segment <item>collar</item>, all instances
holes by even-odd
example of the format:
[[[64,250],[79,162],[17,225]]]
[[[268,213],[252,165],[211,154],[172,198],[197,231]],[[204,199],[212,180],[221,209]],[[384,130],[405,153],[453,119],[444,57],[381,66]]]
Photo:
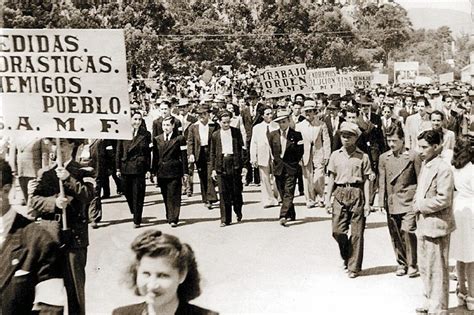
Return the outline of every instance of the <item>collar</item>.
[[[424,167],[429,169],[430,168],[436,164],[437,164],[437,163],[440,158],[439,154],[438,156],[437,156],[430,161],[424,164]]]
[[[357,146],[356,148],[353,152],[349,154],[349,153],[346,149],[345,147],[341,147],[340,151],[346,154],[346,155],[351,156],[355,154],[357,151],[357,153],[361,153],[360,149]]]
[[[70,159],[64,163],[63,162],[63,167],[66,168],[73,159],[72,158]]]

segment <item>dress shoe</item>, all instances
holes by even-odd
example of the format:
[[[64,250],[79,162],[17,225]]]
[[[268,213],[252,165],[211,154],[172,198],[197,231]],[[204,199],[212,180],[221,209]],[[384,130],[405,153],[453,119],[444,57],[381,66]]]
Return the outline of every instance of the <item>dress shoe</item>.
[[[315,206],[315,202],[311,200],[307,202],[306,201],[306,206],[308,209],[316,207]]]
[[[419,315],[423,315],[428,314],[428,310],[426,308],[422,307],[418,308],[416,308],[416,314]]]
[[[210,203],[205,203],[205,207],[207,207],[210,211],[212,208],[212,204]]]
[[[294,217],[289,217],[291,218],[287,218],[287,221],[294,221],[297,219]]]
[[[170,223],[170,226],[173,228],[177,227],[179,225],[175,222],[171,222],[173,223]]]
[[[225,226],[229,225],[231,224],[222,223],[221,222],[220,227],[227,227]]]
[[[237,217],[237,222],[241,222],[242,220],[242,215],[238,216]]]
[[[419,276],[420,275],[418,269],[414,267],[409,267],[407,273],[409,278],[415,278]]]
[[[466,296],[466,306],[469,311],[474,311],[474,297],[468,296]]]
[[[316,207],[320,208],[324,208],[325,206],[324,202],[323,201],[319,201],[316,205]]]
[[[467,296],[466,294],[459,291],[459,288],[456,289],[456,294],[458,302],[458,306],[463,306],[467,304]]]
[[[348,273],[348,277],[352,279],[356,278],[360,275],[356,272],[351,271]]]
[[[134,227],[135,229],[140,228],[140,224],[134,224]]]
[[[395,271],[396,276],[405,276],[407,273],[407,269],[403,266],[399,266],[396,271],[396,273]]]
[[[280,225],[285,226],[286,226],[287,222],[287,219],[285,218],[281,218],[279,221]]]
[[[192,197],[193,193],[191,192],[187,192],[186,195],[187,193],[187,197]]]
[[[104,195],[100,198],[103,199],[108,199],[112,196],[108,195]]]
[[[98,226],[97,222],[93,222],[92,221],[91,226],[93,229],[98,229],[99,226]]]

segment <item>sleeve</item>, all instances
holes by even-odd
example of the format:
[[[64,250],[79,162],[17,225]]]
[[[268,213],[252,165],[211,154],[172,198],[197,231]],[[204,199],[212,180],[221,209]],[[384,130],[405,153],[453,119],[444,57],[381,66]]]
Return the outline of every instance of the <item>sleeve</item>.
[[[56,198],[58,197],[57,193],[51,196],[45,196],[45,189],[48,185],[49,178],[46,172],[40,172],[39,176],[35,179],[31,180],[28,184],[28,194],[29,196],[28,201],[27,212],[28,216],[36,218],[45,213],[56,213],[58,209],[56,207]]]
[[[216,154],[216,139],[215,141],[216,136],[215,136],[217,131],[213,131],[215,132],[212,134],[209,142],[210,146],[209,150],[210,152],[209,162],[210,170],[211,171],[215,170]]]
[[[123,148],[123,142],[124,141],[120,140],[117,142],[116,155],[115,159],[116,163],[116,170],[120,170],[121,168],[121,160]]]
[[[381,206],[385,207],[386,187],[386,182],[385,161],[385,157],[381,155],[378,167],[379,177],[379,206]]]
[[[183,166],[183,174],[189,174],[188,163],[187,148],[186,143],[186,139],[183,137],[185,136],[180,136],[180,141],[179,141],[181,157]]]
[[[329,159],[331,152],[331,144],[328,129],[325,123],[323,123],[321,129],[322,127],[322,141],[323,147],[324,159]]]
[[[63,182],[66,194],[72,194],[73,198],[87,204],[94,198],[94,186],[93,184],[94,180],[90,174],[86,174],[82,179],[76,179],[71,175]]]
[[[10,146],[8,160],[10,166],[12,170],[12,172],[16,172],[17,170],[17,146],[15,141],[12,141],[12,142]]]
[[[253,163],[253,162],[257,162],[257,141],[256,126],[254,126],[252,130],[252,134],[250,144],[250,162]]]
[[[370,160],[367,154],[365,152],[363,155],[362,168],[363,176],[368,176],[372,174],[373,172],[371,166]]]
[[[336,157],[336,155],[337,151],[334,151],[330,156],[327,168],[327,171],[334,174],[337,174],[336,169],[335,161]]]
[[[246,130],[243,121],[242,116],[240,116],[238,117],[239,121],[239,127],[240,131],[243,141],[243,146],[244,150],[247,150],[246,144],[247,143],[243,140],[246,139]]]
[[[151,166],[151,171],[152,173],[156,173],[157,172],[157,168],[159,161],[159,149],[158,144],[156,138],[153,138],[153,149],[152,147],[153,152],[153,156]]]
[[[300,132],[297,132],[297,143],[296,141],[297,147],[297,159],[298,161],[302,159],[304,152],[304,145],[302,135]]]
[[[148,131],[147,133],[147,137],[145,139],[145,151],[144,153],[145,157],[146,169],[147,171],[151,170],[151,163],[152,153],[151,155],[153,144],[151,140],[151,135]]]
[[[187,139],[186,138],[187,152],[188,156],[193,155],[195,150],[194,151],[195,146],[193,132],[194,134],[194,129],[197,127],[194,124],[189,127]]]
[[[436,183],[436,195],[430,198],[426,198],[420,201],[420,211],[424,214],[428,214],[435,213],[439,211],[443,210],[452,206],[453,194],[454,180],[452,171],[448,166],[444,167],[438,167],[438,172],[435,179]]]

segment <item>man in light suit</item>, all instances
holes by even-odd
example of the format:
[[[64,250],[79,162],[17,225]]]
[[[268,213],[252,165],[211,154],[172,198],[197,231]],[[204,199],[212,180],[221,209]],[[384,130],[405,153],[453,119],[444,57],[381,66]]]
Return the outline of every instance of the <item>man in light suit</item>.
[[[423,131],[431,128],[431,124],[429,120],[428,112],[431,108],[431,105],[425,97],[418,97],[416,104],[417,113],[409,116],[406,118],[405,129],[405,145],[407,149],[412,150],[418,150],[417,139],[418,135]]]
[[[416,190],[417,180],[421,164],[421,160],[418,154],[413,151],[405,151],[404,144],[404,133],[401,125],[393,124],[386,131],[387,142],[390,150],[384,153],[380,157],[379,166],[379,204],[382,210],[387,212],[387,217],[388,227],[398,266],[396,273],[397,277],[407,275],[412,278],[418,276],[417,261],[416,236],[414,233],[416,228],[415,216],[412,208],[414,195]]]
[[[431,115],[430,116],[431,126],[433,130],[436,130],[442,133],[442,151],[449,150],[453,150],[454,148],[455,140],[455,136],[454,132],[443,127],[444,124],[446,119],[444,113],[440,111],[436,110],[429,114]]]
[[[14,175],[18,177],[19,182],[26,203],[28,200],[28,182],[37,177],[38,171],[42,168],[48,166],[49,162],[49,156],[50,146],[49,141],[29,136],[16,136],[10,149],[9,162]]]
[[[324,189],[324,170],[329,158],[331,152],[329,135],[326,124],[318,119],[315,114],[316,108],[316,103],[311,100],[306,100],[303,109],[306,119],[296,125],[296,131],[301,132],[303,138],[304,152],[302,160],[302,168],[305,198],[307,207],[312,209],[318,202],[318,207],[323,207]]]
[[[278,192],[272,172],[271,166],[271,151],[268,139],[269,134],[273,131],[278,129],[278,125],[272,121],[273,119],[273,111],[271,107],[265,106],[263,109],[263,121],[252,128],[252,135],[250,146],[250,161],[252,166],[259,169],[260,180],[261,184],[261,201],[264,208],[270,208],[268,207],[278,206]]]
[[[420,272],[424,287],[425,305],[415,311],[419,314],[435,314],[448,315],[449,273],[449,247],[450,235],[455,228],[452,205],[454,188],[453,175],[450,165],[439,157],[441,138],[439,131],[427,130],[418,135],[418,143],[421,153],[421,158],[424,160],[419,178],[413,206],[417,218],[418,260]]]

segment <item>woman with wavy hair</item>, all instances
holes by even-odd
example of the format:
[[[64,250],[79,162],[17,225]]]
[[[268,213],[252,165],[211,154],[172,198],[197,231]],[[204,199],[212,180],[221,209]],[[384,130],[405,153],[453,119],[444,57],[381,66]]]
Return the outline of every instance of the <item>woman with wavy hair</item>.
[[[189,245],[181,242],[177,237],[163,233],[158,230],[148,230],[138,236],[132,243],[131,248],[135,255],[135,259],[129,268],[128,275],[130,285],[137,295],[145,297],[145,302],[134,304],[118,308],[113,311],[113,315],[146,315],[165,314],[188,315],[214,315],[218,313],[190,304],[189,301],[199,296],[201,292],[200,285],[200,278],[194,253]]]
[[[474,166],[472,160],[473,151],[469,140],[463,137],[456,140],[452,160],[454,180],[454,185],[456,189],[456,193],[453,200],[453,212],[457,228],[451,235],[451,248],[450,253],[451,258],[456,260],[456,266],[458,282],[457,294],[459,305],[466,305],[469,310],[474,310],[474,211],[474,181],[473,177],[474,171]]]

